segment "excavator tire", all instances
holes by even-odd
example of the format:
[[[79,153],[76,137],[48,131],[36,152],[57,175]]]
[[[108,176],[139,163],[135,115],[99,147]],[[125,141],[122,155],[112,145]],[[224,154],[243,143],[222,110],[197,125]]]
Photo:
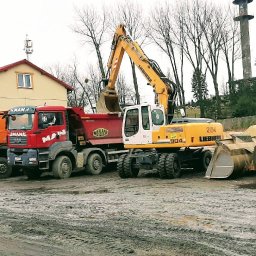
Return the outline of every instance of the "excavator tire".
[[[168,154],[166,153],[161,153],[159,157],[157,170],[158,170],[159,175],[161,179],[167,179],[168,177],[168,175],[166,171],[166,159]]]
[[[117,163],[117,169],[118,173],[121,178],[127,178],[125,177],[124,168],[124,161],[127,156],[129,155],[126,154],[124,154],[120,156]]]
[[[123,163],[123,167],[124,177],[122,178],[133,178],[137,177],[139,172],[139,168],[134,167],[134,166],[136,159],[131,157],[128,155],[126,155],[126,156]]]
[[[168,179],[178,178],[182,175],[180,163],[178,157],[179,156],[175,153],[171,153],[167,155],[165,162],[165,168],[166,174]]]
[[[195,171],[200,172],[206,172],[207,169],[210,163],[212,156],[212,152],[209,150],[207,150],[202,152],[201,151],[200,158],[196,160],[193,164],[193,167]]]

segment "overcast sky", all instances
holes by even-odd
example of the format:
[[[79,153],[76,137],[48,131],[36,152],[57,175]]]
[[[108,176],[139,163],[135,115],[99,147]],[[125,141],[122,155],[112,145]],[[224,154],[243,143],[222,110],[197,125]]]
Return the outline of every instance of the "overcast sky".
[[[105,5],[112,4],[123,0],[31,0],[0,0],[1,4],[0,13],[1,35],[0,60],[0,67],[26,58],[25,52],[23,51],[26,34],[28,34],[29,38],[33,41],[34,51],[30,59],[30,61],[42,68],[58,63],[68,64],[72,62],[75,58],[81,66],[85,66],[94,55],[82,45],[79,37],[73,33],[70,27],[74,22],[75,19],[74,6],[79,7],[88,3],[92,3],[100,8],[104,2]],[[256,59],[256,16],[250,23],[251,51],[253,61]],[[144,8],[149,8],[160,2],[157,0],[140,0],[138,3]],[[248,5],[249,14],[256,15],[256,0]],[[232,3],[232,0],[214,0],[222,4]],[[165,72],[165,70],[161,62],[161,53],[158,59],[154,58],[160,65]],[[256,76],[256,66],[252,65],[253,75]],[[134,0],[125,0],[129,2]],[[147,47],[145,51],[147,54]],[[171,2],[174,0],[168,0]]]

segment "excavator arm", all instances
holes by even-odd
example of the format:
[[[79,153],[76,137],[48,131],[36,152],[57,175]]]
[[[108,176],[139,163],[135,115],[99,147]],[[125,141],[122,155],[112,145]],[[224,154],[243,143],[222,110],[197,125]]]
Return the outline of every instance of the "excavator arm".
[[[124,25],[119,25],[115,33],[112,43],[111,49],[111,53],[109,57],[108,64],[107,82],[105,88],[101,94],[96,106],[97,112],[102,113],[116,112],[121,111],[118,101],[118,96],[115,89],[115,85],[120,68],[124,53],[125,51],[131,59],[139,69],[148,81],[149,84],[153,87],[156,97],[156,102],[164,107],[168,122],[172,121],[173,115],[175,102],[176,92],[176,85],[165,76],[156,62],[148,58],[137,42],[134,42],[126,33]]]

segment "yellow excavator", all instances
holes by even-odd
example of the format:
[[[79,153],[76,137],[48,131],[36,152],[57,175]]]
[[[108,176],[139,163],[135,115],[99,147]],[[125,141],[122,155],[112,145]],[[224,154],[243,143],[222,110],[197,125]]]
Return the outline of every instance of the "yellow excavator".
[[[124,53],[125,51],[145,77],[154,90],[156,96],[156,100],[155,104],[144,104],[131,106],[125,108],[124,112],[122,132],[124,147],[130,151],[119,158],[117,168],[121,178],[127,178],[136,177],[140,169],[150,169],[157,168],[160,178],[179,178],[182,172],[180,168],[194,168],[201,171],[206,171],[211,159],[212,155],[210,148],[215,145],[215,141],[223,138],[223,126],[219,123],[213,122],[213,120],[200,118],[194,119],[185,118],[177,119],[173,118],[175,104],[176,90],[176,85],[165,76],[156,62],[148,58],[139,45],[126,33],[124,25],[119,25],[116,30],[112,43],[111,52],[108,62],[108,74],[106,86],[102,93],[96,106],[97,112],[102,113],[108,113],[121,111],[118,101],[118,96],[115,90],[115,84]]]

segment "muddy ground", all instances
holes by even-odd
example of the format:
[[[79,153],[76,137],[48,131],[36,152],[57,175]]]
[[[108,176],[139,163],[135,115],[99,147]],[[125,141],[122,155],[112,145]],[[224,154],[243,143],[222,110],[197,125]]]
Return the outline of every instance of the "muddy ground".
[[[256,255],[256,174],[234,180],[207,180],[203,178],[203,173],[185,173],[182,178],[173,180],[161,180],[153,173],[147,175],[142,171],[137,179],[119,179],[117,172],[106,172],[99,176],[77,175],[65,180],[56,180],[49,176],[43,177],[35,181],[29,181],[24,175],[0,181],[0,255],[8,256],[13,255],[110,255],[196,255],[228,255],[232,256],[249,255]]]

